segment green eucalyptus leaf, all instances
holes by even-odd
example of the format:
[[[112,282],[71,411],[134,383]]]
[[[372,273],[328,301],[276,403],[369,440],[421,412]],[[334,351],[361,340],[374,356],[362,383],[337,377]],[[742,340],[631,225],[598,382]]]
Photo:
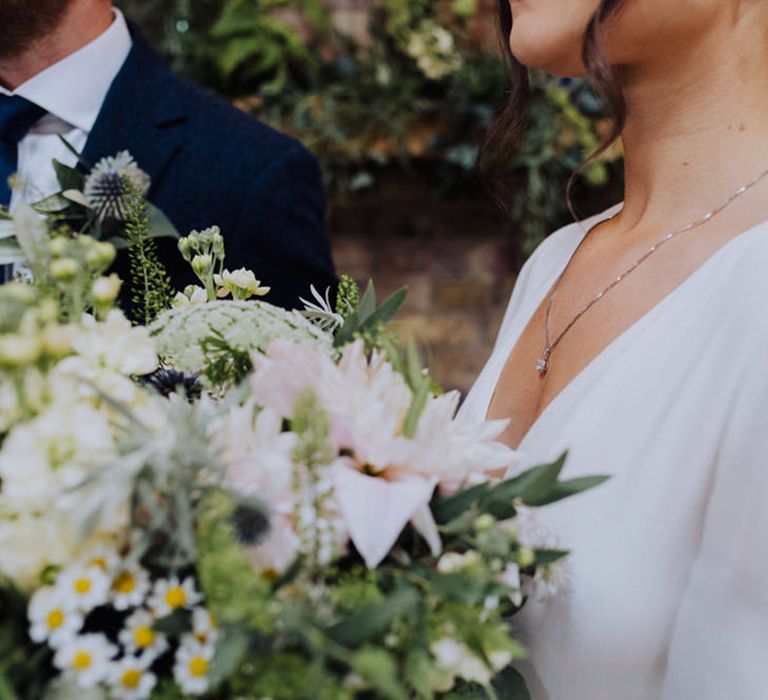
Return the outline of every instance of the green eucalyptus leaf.
[[[163,211],[151,203],[147,202],[147,211],[149,218],[149,238],[155,238],[166,237],[179,239],[180,235],[177,229]]]
[[[191,611],[184,609],[178,609],[170,614],[155,621],[153,625],[153,629],[164,634],[171,636],[177,636],[192,630],[192,615]]]
[[[383,648],[370,647],[362,649],[354,654],[351,660],[352,667],[371,684],[379,697],[388,700],[409,700],[408,693],[400,681],[400,670],[394,655]]]
[[[527,504],[533,506],[540,506],[547,505],[578,494],[596,487],[606,482],[611,477],[607,476],[590,476],[557,482],[548,493],[540,498],[531,497],[525,500]]]
[[[54,158],[53,165],[61,191],[70,190],[84,190],[86,178],[83,173],[76,168],[71,167],[64,164]]]
[[[226,627],[222,632],[222,636],[217,645],[208,675],[210,686],[216,688],[234,674],[237,669],[245,659],[249,646],[249,637],[245,632],[235,627]]]
[[[512,667],[508,667],[495,677],[492,684],[497,696],[498,700],[531,700],[531,696],[526,683],[519,671]]]

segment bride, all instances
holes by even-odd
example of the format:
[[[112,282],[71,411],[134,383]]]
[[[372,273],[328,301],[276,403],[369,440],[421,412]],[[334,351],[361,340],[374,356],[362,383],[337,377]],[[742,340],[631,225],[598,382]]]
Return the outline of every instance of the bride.
[[[541,511],[541,525],[572,551],[559,596],[527,606],[521,622],[531,657],[525,672],[538,700],[755,700],[768,697],[768,40],[768,2],[759,0],[499,0],[516,76],[511,102],[490,140],[489,159],[507,163],[522,121],[526,67],[538,67],[560,76],[589,75],[611,104],[626,155],[626,187],[623,205],[554,233],[537,250],[521,272],[492,355],[463,408],[467,415],[509,419],[505,440],[521,450],[528,463],[542,463],[569,449],[566,475],[611,474],[604,486]]]

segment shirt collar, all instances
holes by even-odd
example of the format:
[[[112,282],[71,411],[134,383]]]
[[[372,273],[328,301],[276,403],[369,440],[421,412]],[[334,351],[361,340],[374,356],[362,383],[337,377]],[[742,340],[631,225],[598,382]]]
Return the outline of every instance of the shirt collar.
[[[119,9],[113,8],[115,19],[106,31],[88,44],[39,73],[11,92],[0,86],[0,94],[21,96],[71,125],[89,134],[97,118],[110,86],[131,50],[132,41],[126,21]]]

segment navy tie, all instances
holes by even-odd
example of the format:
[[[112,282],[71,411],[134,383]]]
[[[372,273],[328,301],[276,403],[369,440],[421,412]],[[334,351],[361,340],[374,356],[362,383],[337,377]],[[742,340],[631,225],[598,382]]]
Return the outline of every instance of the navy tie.
[[[9,206],[11,197],[11,191],[7,180],[17,171],[18,163],[18,144],[37,121],[46,114],[45,110],[19,96],[12,96],[0,95],[0,205]]]
[[[18,144],[30,129],[47,111],[19,96],[0,95],[0,206],[8,207],[11,199],[11,191],[8,180],[17,171],[18,163]],[[1,265],[0,270],[0,284],[9,281],[13,278],[14,265]]]

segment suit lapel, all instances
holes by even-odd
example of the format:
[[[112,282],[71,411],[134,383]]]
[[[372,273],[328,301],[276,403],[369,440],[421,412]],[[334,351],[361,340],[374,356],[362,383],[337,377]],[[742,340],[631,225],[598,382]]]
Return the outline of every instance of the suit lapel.
[[[133,46],[125,63],[113,82],[83,152],[83,159],[93,165],[102,157],[115,155],[119,151],[128,150],[141,168],[152,177],[152,185],[149,195],[151,200],[153,191],[164,176],[170,163],[182,146],[187,122],[187,110],[183,93],[178,87],[178,80],[153,52],[135,26],[131,26]]]

